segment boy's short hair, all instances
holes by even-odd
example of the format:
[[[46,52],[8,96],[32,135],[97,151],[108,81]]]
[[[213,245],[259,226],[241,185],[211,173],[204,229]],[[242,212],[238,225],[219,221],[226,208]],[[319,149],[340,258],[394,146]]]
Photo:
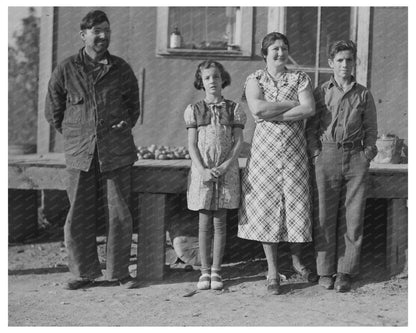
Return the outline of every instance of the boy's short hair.
[[[84,18],[82,20],[80,24],[80,29],[82,30],[91,29],[96,25],[100,24],[104,22],[108,22],[109,25],[110,23],[107,16],[103,11],[99,10],[94,10],[89,12],[88,12]]]
[[[210,60],[206,60],[199,64],[195,73],[194,87],[198,90],[204,90],[202,79],[202,70],[212,68],[217,68],[219,71],[221,76],[222,82],[222,88],[224,88],[230,85],[231,83],[231,79],[230,75],[224,68],[222,64],[216,61]]]
[[[287,46],[289,51],[290,48],[289,41],[287,37],[283,34],[278,32],[271,32],[266,35],[263,39],[261,45],[261,54],[263,58],[264,61],[268,53],[268,47],[273,44],[274,44],[276,40],[282,40]]]
[[[353,54],[354,60],[356,60],[357,56],[357,48],[355,43],[351,40],[340,40],[335,42],[330,46],[330,48],[328,54],[329,59],[334,59],[335,55],[339,52],[348,50],[352,52]]]

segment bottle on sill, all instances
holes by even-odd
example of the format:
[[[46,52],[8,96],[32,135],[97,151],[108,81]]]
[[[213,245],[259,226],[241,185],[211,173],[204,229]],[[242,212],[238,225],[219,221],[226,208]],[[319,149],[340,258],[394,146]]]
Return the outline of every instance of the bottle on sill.
[[[176,27],[172,33],[171,32],[170,39],[170,48],[181,48],[182,41],[182,37],[177,27]]]

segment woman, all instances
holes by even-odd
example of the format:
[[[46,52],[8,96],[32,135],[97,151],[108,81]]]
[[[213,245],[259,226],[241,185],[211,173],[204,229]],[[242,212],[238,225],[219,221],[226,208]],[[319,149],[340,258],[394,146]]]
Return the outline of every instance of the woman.
[[[262,42],[261,52],[266,64],[266,68],[249,75],[246,81],[244,94],[250,110],[257,122],[252,145],[242,177],[242,201],[238,231],[238,237],[262,242],[268,265],[267,289],[270,294],[279,294],[280,281],[277,269],[277,246],[279,242],[289,242],[292,254],[292,262],[295,270],[310,281],[316,282],[317,276],[301,263],[300,252],[302,243],[312,241],[312,226],[308,164],[303,120],[313,115],[315,111],[315,106],[310,79],[304,72],[289,70],[286,66],[289,59],[289,42],[286,36],[275,31],[265,36]]]

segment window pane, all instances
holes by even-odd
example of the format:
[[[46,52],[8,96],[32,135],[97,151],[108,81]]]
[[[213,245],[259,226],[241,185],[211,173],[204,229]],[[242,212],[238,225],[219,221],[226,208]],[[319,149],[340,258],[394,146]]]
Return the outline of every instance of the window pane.
[[[350,39],[350,29],[351,7],[322,7],[321,16],[321,28],[320,49],[319,58],[320,56],[319,67],[328,67],[328,54],[329,48],[332,43],[337,40],[344,39]]]
[[[240,7],[169,7],[169,33],[173,32],[177,27],[182,37],[182,48],[191,49],[227,49],[228,45],[238,45],[241,43],[237,40],[239,33],[239,28],[236,23],[240,14]]]
[[[312,88],[313,90],[315,87],[315,72],[307,71],[305,71],[308,76],[309,76],[311,80]]]
[[[332,75],[332,73],[328,73],[320,72],[319,75],[318,84],[324,83],[325,82],[329,80]]]
[[[290,54],[294,61],[301,66],[315,66],[316,57],[317,19],[317,7],[287,7],[287,23],[286,30],[290,45]]]

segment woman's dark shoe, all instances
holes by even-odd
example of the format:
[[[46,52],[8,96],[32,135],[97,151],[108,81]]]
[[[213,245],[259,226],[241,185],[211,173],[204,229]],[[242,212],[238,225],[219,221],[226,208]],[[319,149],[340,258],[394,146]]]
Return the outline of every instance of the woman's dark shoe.
[[[336,279],[335,282],[335,290],[338,292],[349,292],[351,289],[351,276],[348,274],[341,273],[337,273]]]
[[[280,279],[272,278],[271,279],[267,278],[267,292],[272,295],[278,295],[280,292]]]
[[[308,268],[304,266],[301,269],[297,269],[297,268],[293,266],[294,271],[300,275],[303,276],[301,277],[311,283],[316,283],[318,280],[319,279],[318,275]]]
[[[87,287],[94,283],[94,280],[86,279],[82,279],[71,279],[66,282],[64,286],[64,289],[69,290],[76,290]]]
[[[334,289],[334,280],[333,276],[329,275],[319,276],[319,285],[325,289],[330,290]]]

